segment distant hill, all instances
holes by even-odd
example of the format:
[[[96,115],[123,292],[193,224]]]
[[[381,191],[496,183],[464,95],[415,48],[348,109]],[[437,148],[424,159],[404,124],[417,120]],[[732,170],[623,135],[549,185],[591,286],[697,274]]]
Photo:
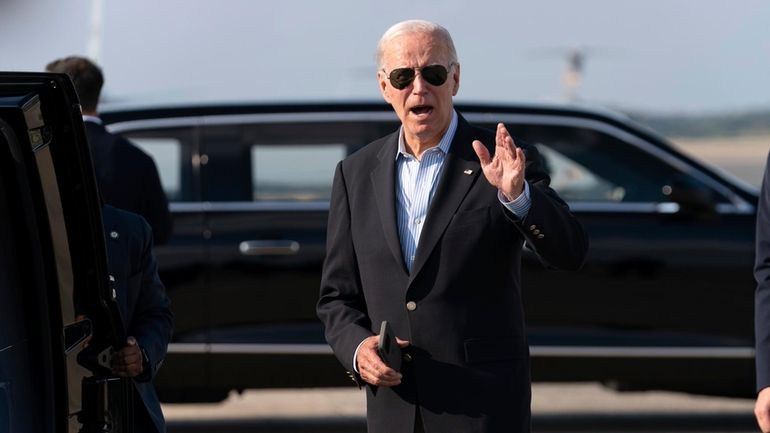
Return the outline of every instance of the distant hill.
[[[705,114],[670,114],[666,115],[637,112],[630,110],[621,110],[634,120],[650,127],[666,137],[689,137],[693,138],[716,137],[727,137],[770,134],[770,109],[764,109],[740,112]]]

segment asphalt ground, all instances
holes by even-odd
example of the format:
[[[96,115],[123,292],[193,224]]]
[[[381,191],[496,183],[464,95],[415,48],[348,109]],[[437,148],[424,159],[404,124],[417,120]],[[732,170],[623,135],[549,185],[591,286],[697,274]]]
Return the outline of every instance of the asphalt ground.
[[[699,396],[670,392],[618,392],[593,383],[577,384],[535,383],[533,387],[532,412],[537,416],[572,414],[597,415],[602,413],[635,415],[644,414],[669,415],[697,414],[708,415],[718,414],[729,415],[752,414],[753,400]],[[163,410],[169,420],[280,418],[294,417],[311,419],[334,418],[356,418],[365,416],[365,395],[363,391],[351,386],[349,388],[286,389],[250,390],[240,394],[232,392],[226,400],[220,403],[190,404],[165,404]]]
[[[533,427],[535,432],[588,432],[592,431],[643,432],[744,432],[755,431],[752,400],[698,396],[668,392],[617,392],[595,384],[561,384],[540,383],[533,385]],[[192,432],[310,432],[363,433],[365,429],[365,397],[363,391],[352,388],[273,390],[251,390],[240,394],[233,392],[224,402],[209,404],[167,404],[163,407],[169,426],[169,433]]]

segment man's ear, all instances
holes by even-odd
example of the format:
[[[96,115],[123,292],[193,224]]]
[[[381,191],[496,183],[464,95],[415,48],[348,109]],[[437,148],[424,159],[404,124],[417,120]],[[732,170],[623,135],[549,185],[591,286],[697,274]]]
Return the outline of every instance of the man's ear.
[[[460,80],[460,64],[456,63],[453,68],[453,69],[452,75],[454,79],[453,90],[452,96],[456,96],[459,90]]]

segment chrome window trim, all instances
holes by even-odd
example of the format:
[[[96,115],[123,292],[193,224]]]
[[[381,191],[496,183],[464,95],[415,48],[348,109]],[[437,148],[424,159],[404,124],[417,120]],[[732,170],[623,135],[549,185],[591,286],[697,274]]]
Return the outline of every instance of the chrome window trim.
[[[693,358],[704,359],[753,359],[756,351],[751,347],[647,347],[625,346],[604,347],[600,346],[531,346],[530,353],[532,357],[604,358],[654,358],[677,359],[689,359]]]
[[[193,343],[169,343],[167,352],[170,354],[203,354],[207,353],[228,354],[261,355],[333,355],[331,347],[325,344],[249,344]]]
[[[294,202],[276,201],[263,201],[261,202],[173,202],[169,203],[169,208],[172,213],[177,212],[198,212],[202,213],[215,212],[276,212],[280,211],[295,212],[308,212],[329,211],[329,201],[323,201]]]
[[[210,126],[240,124],[312,122],[358,121],[398,121],[395,113],[386,111],[374,112],[338,111],[339,112],[277,113],[231,114],[195,116],[183,117],[172,117],[160,119],[148,119],[117,122],[107,126],[108,130],[115,133],[121,133],[131,130],[180,127],[185,126],[200,126],[205,125]]]
[[[200,125],[200,117],[172,117],[174,118],[151,119],[147,119],[119,122],[107,125],[106,128],[109,132],[120,134],[129,131],[152,129],[187,127],[194,127]]]
[[[593,212],[616,213],[645,213],[668,214],[676,214],[679,210],[679,204],[672,202],[598,202],[579,201],[581,202],[568,202],[570,209],[575,212]],[[729,203],[721,203],[716,206],[717,213],[724,215],[753,215],[753,207],[746,208],[733,205]]]
[[[183,213],[197,212],[201,213],[214,212],[318,212],[329,210],[329,201],[292,202],[278,201],[244,202],[170,202],[169,207],[172,213],[178,212]],[[658,203],[652,202],[580,202],[568,202],[572,212],[636,213],[675,214],[679,208],[678,204],[669,202]],[[724,215],[735,214],[747,215],[752,212],[726,203],[717,206],[717,212]]]
[[[718,205],[718,212],[728,214],[753,214],[755,207],[708,174],[692,166],[685,161],[636,136],[610,124],[597,120],[561,115],[552,115],[468,112],[463,114],[470,122],[496,122],[578,127],[599,131],[635,146],[645,152],[653,155],[675,168],[696,178],[730,200],[731,204],[722,203]],[[186,126],[274,123],[351,121],[398,121],[394,113],[389,111],[336,111],[332,112],[232,114],[139,120],[115,123],[108,126],[111,131],[119,133],[131,130],[154,128],[166,128]],[[638,205],[649,206],[646,202]]]
[[[390,111],[371,112],[363,111],[338,111],[336,112],[317,112],[295,113],[274,113],[252,114],[218,115],[209,115],[201,117],[201,125],[208,125],[256,124],[262,123],[284,123],[307,122],[350,122],[373,121],[387,121],[398,122],[398,118],[394,112]]]
[[[534,358],[556,358],[560,357],[577,358],[597,358],[692,359],[753,359],[756,351],[751,347],[661,347],[651,346],[647,347],[629,346],[555,346],[539,345],[530,347],[530,355]],[[169,354],[205,354],[209,353],[224,354],[257,355],[333,355],[330,345],[322,344],[277,344],[245,343],[241,344],[213,343],[170,343],[168,349]]]

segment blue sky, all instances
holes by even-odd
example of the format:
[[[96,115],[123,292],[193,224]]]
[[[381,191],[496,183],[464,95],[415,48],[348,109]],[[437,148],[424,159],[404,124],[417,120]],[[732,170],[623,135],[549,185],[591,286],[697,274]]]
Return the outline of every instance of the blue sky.
[[[107,77],[106,91],[112,99],[129,103],[195,101],[258,101],[379,99],[375,78],[374,51],[379,36],[393,23],[407,18],[422,18],[442,23],[453,35],[462,67],[459,101],[559,101],[562,96],[561,77],[568,49],[586,46],[587,62],[579,93],[585,102],[626,108],[670,112],[708,112],[770,107],[770,3],[765,0],[660,0],[638,1],[589,0],[489,1],[390,0],[386,1],[341,0],[272,2],[252,0],[178,0],[117,2],[105,0],[103,5],[100,61]],[[2,0],[0,10],[0,70],[41,70],[49,60],[69,54],[88,54],[92,0]]]

